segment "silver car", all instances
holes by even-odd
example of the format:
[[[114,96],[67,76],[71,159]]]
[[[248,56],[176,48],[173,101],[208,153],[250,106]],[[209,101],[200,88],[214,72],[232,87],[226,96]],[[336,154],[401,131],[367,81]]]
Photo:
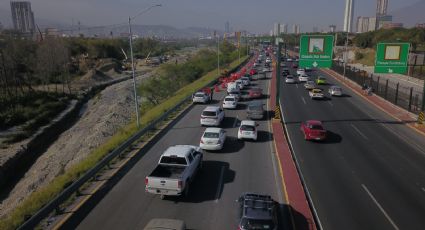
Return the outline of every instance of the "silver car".
[[[340,96],[344,95],[342,93],[342,88],[338,86],[331,86],[328,91],[328,93],[332,96]]]

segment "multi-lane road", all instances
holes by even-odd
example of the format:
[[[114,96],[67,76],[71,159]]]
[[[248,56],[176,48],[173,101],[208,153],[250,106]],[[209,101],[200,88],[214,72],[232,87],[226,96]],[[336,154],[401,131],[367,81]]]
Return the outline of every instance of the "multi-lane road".
[[[302,84],[286,84],[281,80],[280,91],[282,109],[290,142],[316,209],[323,229],[425,229],[425,137],[401,124],[388,115],[373,107],[347,88],[343,87],[345,95],[339,98],[329,98],[321,101],[311,100]],[[305,141],[300,130],[300,122],[311,119],[315,119],[323,121],[329,135],[328,140],[322,143]],[[318,71],[309,73],[314,80],[317,75],[325,76],[330,84],[339,84],[334,79]],[[327,93],[328,85],[320,87]],[[292,72],[295,76],[295,68]]]
[[[168,147],[172,145],[183,144],[199,145],[200,138],[205,128],[200,126],[200,114],[207,105],[195,105],[141,158],[103,198],[103,199],[92,207],[90,211],[75,227],[79,229],[142,229],[153,218],[167,218],[180,219],[186,222],[188,229],[237,229],[238,217],[238,204],[235,200],[244,192],[257,192],[270,195],[284,207],[285,202],[282,181],[273,146],[273,140],[268,119],[259,121],[259,136],[257,142],[245,141],[237,141],[237,129],[241,120],[246,119],[245,106],[245,101],[235,110],[225,110],[226,117],[221,127],[225,128],[228,137],[222,152],[205,152],[202,172],[198,175],[191,187],[189,198],[167,198],[163,201],[159,196],[146,193],[144,179],[155,167],[161,153]],[[267,94],[270,80],[266,79],[252,82]],[[221,105],[225,92],[214,93],[214,104]],[[283,207],[281,214],[282,225],[290,225]],[[268,98],[261,99],[266,104]]]

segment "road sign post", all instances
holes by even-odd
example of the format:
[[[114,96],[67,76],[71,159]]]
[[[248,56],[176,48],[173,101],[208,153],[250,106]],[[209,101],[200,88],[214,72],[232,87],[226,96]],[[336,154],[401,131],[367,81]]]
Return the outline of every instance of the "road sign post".
[[[410,43],[378,43],[377,46],[374,73],[385,73],[390,74],[394,73],[403,74],[407,73],[408,60],[408,56],[410,47]]]
[[[334,35],[302,35],[300,39],[300,51],[299,64],[300,68],[304,68],[308,67],[311,68],[330,68],[332,65],[333,48],[334,40]]]

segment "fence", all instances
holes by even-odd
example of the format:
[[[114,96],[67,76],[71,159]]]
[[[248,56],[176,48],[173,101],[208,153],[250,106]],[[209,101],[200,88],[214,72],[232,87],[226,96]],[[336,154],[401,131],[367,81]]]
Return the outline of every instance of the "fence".
[[[419,90],[412,87],[407,87],[402,85],[398,82],[387,79],[385,80],[379,76],[371,74],[370,75],[365,71],[353,68],[348,67],[347,65],[346,69],[345,76],[351,80],[362,86],[365,85],[372,87],[372,91],[377,95],[396,105],[413,113],[417,114],[421,111],[423,96],[423,91],[419,91]],[[342,75],[344,71],[343,63],[338,62],[334,62],[331,69],[337,72]]]

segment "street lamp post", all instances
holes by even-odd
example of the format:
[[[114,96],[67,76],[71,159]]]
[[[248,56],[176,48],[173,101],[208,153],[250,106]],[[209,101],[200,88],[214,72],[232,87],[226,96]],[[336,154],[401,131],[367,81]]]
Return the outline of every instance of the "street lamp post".
[[[131,26],[131,20],[142,14],[147,12],[151,9],[155,7],[159,7],[163,5],[160,4],[159,4],[148,7],[147,9],[146,9],[142,11],[137,15],[133,17],[129,17],[128,19],[129,31],[130,54],[131,58],[132,73],[133,83],[134,98],[135,104],[135,108],[137,124],[137,127],[140,127],[139,107],[137,92],[136,82],[135,71],[134,59],[133,52],[133,36]]]
[[[344,62],[343,77],[345,81],[346,79],[346,67],[348,52],[347,54],[348,38],[349,33],[347,29],[347,31],[345,45],[344,52],[345,56],[344,54]]]
[[[220,35],[218,35],[217,38],[217,63],[218,75],[220,78],[220,58],[219,53],[220,55],[220,50],[219,43]]]

